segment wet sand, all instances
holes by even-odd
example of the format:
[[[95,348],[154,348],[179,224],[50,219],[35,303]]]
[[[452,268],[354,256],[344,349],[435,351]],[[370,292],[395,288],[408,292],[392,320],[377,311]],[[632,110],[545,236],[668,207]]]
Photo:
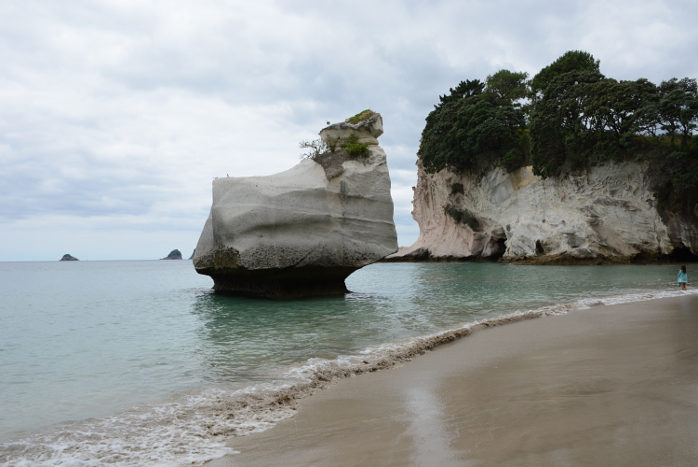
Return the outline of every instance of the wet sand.
[[[264,432],[233,439],[228,444],[240,453],[208,463],[207,467],[236,466],[465,466],[698,466],[698,295],[687,296],[574,311],[567,315],[539,318],[478,331],[461,340],[438,348],[397,368],[349,378],[300,402],[297,415]]]

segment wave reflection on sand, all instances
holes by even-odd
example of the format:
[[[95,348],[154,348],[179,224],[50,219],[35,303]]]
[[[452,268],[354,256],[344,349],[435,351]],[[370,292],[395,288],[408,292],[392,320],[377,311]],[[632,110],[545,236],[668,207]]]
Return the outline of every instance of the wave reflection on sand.
[[[161,403],[132,407],[108,418],[66,425],[56,430],[8,440],[0,444],[0,460],[3,466],[40,466],[117,464],[123,466],[161,465],[165,466],[196,465],[235,452],[224,444],[228,438],[265,430],[280,420],[293,416],[297,401],[308,396],[342,378],[394,367],[441,345],[466,336],[476,330],[531,319],[562,314],[595,306],[638,302],[698,293],[698,291],[655,291],[604,298],[592,298],[564,304],[514,312],[500,317],[467,323],[430,335],[405,339],[367,349],[356,355],[343,356],[335,359],[311,359],[304,364],[291,368],[278,382],[258,384],[246,387],[212,388],[176,396]]]

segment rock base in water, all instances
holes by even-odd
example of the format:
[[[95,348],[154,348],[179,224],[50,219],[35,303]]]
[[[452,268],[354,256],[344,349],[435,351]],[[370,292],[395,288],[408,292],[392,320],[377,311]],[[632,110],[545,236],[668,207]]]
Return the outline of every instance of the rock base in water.
[[[79,261],[78,259],[74,257],[69,254],[65,254],[59,261]]]
[[[200,273],[210,275],[214,281],[214,290],[218,293],[230,295],[280,299],[337,295],[348,293],[344,280],[358,268],[327,267],[329,268],[307,267],[288,270],[278,270],[274,271],[262,270],[238,270],[233,274],[224,274],[213,272],[207,273],[203,270],[199,270]]]

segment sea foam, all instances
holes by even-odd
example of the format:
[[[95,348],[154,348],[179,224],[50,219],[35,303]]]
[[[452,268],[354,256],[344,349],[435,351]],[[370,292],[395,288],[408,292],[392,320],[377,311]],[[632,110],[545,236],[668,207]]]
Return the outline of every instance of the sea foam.
[[[285,372],[278,382],[261,384],[235,389],[217,387],[175,396],[159,403],[135,406],[106,418],[65,425],[55,430],[7,440],[0,444],[0,465],[10,467],[61,466],[99,466],[103,465],[136,466],[152,465],[163,466],[201,465],[205,462],[236,452],[225,444],[229,438],[266,430],[280,420],[293,416],[298,401],[345,377],[394,367],[443,344],[464,337],[477,330],[540,317],[558,315],[595,306],[629,303],[698,293],[698,291],[656,291],[601,298],[592,298],[530,310],[521,310],[494,318],[465,323],[434,334],[401,340],[367,349],[355,355],[343,356],[333,359],[312,359]]]

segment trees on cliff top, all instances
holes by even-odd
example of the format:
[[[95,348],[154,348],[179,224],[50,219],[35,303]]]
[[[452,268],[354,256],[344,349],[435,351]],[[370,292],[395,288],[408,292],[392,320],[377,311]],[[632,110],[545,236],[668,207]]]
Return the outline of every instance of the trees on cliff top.
[[[584,170],[595,164],[609,160],[643,159],[650,163],[651,174],[661,201],[679,203],[687,210],[698,201],[698,144],[692,133],[698,126],[698,87],[695,79],[686,78],[665,80],[658,86],[645,79],[621,81],[606,77],[600,72],[599,63],[591,54],[581,51],[569,51],[527,81],[527,73],[502,70],[488,77],[484,83],[478,80],[462,81],[446,95],[439,97],[440,102],[427,117],[418,154],[426,171],[435,172],[445,168],[458,172],[463,170],[480,172],[495,166],[501,166],[510,171],[526,165],[532,165],[535,173],[544,176],[561,176],[570,172]]]
[[[456,170],[469,170],[482,169],[490,166],[492,160],[501,160],[500,155],[505,155],[508,161],[516,161],[516,165],[525,160],[525,149],[520,140],[524,137],[525,121],[525,114],[517,101],[525,97],[525,73],[512,73],[505,69],[488,78],[486,83],[476,80],[463,81],[455,88],[450,89],[450,94],[440,96],[440,102],[426,119],[427,123],[423,132],[419,155],[426,168],[437,171],[447,167]]]
[[[578,72],[591,71],[599,72],[600,60],[595,60],[592,55],[587,52],[581,51],[568,51],[551,64],[544,68],[537,74],[532,79],[529,84],[532,96],[534,97],[539,94],[542,94],[555,78],[566,73],[576,71]]]

